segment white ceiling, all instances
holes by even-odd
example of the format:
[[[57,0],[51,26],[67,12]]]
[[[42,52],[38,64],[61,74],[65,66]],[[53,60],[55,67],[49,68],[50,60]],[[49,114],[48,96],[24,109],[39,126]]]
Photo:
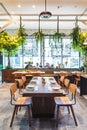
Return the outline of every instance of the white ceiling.
[[[1,0],[0,7],[0,27],[3,27],[7,29],[15,29],[19,27],[20,25],[20,15],[22,19],[22,26],[23,24],[26,29],[38,29],[39,24],[38,20],[39,18],[39,14],[43,11],[45,11],[45,0]],[[84,10],[87,10],[87,0],[52,0],[47,0],[47,8],[46,10],[51,12],[52,13],[52,17],[48,19],[41,19],[40,26],[41,29],[57,29],[57,15],[59,15],[59,29],[72,29],[75,25],[75,19],[77,15],[78,17],[78,25],[83,29],[87,29],[87,25],[86,25],[82,22],[85,22],[87,19],[87,11]],[[11,21],[11,18],[15,19],[15,22]],[[20,9],[19,7],[18,9],[18,5],[21,5]],[[31,7],[34,5],[35,5],[35,8]],[[83,14],[84,12],[84,16]]]

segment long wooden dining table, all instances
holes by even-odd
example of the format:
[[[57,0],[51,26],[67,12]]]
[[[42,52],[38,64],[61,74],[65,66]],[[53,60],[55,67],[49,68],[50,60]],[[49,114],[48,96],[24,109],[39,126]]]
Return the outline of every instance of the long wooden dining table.
[[[61,87],[56,81],[54,77],[33,77],[29,83],[26,87],[23,93],[23,96],[27,96],[32,97],[32,116],[35,117],[54,117],[55,106],[54,97],[57,96],[65,96],[66,94],[65,92]]]

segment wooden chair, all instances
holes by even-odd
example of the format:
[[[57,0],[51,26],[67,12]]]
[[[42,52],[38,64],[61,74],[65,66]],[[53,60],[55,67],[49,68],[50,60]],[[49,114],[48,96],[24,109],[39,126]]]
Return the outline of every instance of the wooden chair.
[[[54,97],[55,102],[57,107],[56,120],[56,127],[58,127],[58,119],[59,113],[59,109],[61,106],[65,107],[65,106],[69,108],[71,108],[71,110],[74,120],[76,127],[78,125],[77,122],[74,112],[73,107],[74,104],[76,104],[76,94],[77,86],[75,84],[71,84],[71,82],[69,86],[69,90],[71,93],[71,98],[70,100],[68,96],[64,96],[62,97],[63,96],[59,97]]]
[[[26,80],[27,82],[26,76],[24,74],[21,79],[23,80],[23,84],[24,88],[25,88],[27,84]]]
[[[13,76],[15,76],[15,79],[20,79],[22,75],[22,73],[17,73]]]
[[[16,79],[15,81],[17,86],[19,90],[19,93],[22,94],[25,87],[24,83],[26,83],[22,80],[24,79]]]
[[[75,76],[76,76],[75,79],[74,83],[78,86],[79,86],[80,81],[80,77],[82,73],[83,75],[83,72],[77,72]]]
[[[70,80],[66,78],[64,80],[64,86],[67,93],[68,95],[69,93],[69,88]]]
[[[17,97],[19,98],[16,97],[18,88],[17,89],[17,85],[15,83],[11,86],[10,90],[11,96],[11,102],[10,100],[11,105],[14,105],[14,109],[11,120],[10,125],[11,128],[12,126],[15,115],[16,113],[17,115],[18,107],[22,107],[27,106],[28,110],[28,114],[29,126],[31,126],[30,114],[31,106],[32,102],[31,97]]]
[[[67,77],[69,74],[68,72],[60,72],[59,75],[60,77],[63,76]]]
[[[58,83],[62,86],[64,86],[64,78],[66,77],[62,76],[61,76],[58,81]]]

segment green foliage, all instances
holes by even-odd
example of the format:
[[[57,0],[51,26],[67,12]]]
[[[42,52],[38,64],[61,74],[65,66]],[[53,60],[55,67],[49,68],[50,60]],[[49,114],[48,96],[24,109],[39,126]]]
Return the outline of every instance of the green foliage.
[[[44,41],[44,35],[42,31],[41,29],[41,31],[33,33],[33,35],[35,38],[37,42],[43,43]]]
[[[12,67],[8,65],[8,67],[7,65],[5,69],[12,69]]]
[[[63,33],[56,33],[58,32],[54,33],[53,37],[53,41],[56,43],[58,43],[61,38],[65,36],[65,34]]]
[[[18,29],[17,34],[19,37],[22,36],[28,36],[24,27],[23,26],[19,28]]]
[[[84,62],[83,66],[84,64],[84,67],[87,67],[87,62]]]
[[[28,36],[24,27],[20,27],[20,29],[19,27],[16,33],[16,35],[20,38],[19,41],[20,45],[23,45],[25,42],[27,36]]]
[[[58,32],[54,33],[54,34],[49,36],[49,45],[52,45],[54,41],[55,45],[55,48],[57,48],[57,44],[61,41],[59,40],[63,40],[61,39],[66,35],[63,33],[56,33]]]
[[[25,62],[25,64],[32,65],[33,63],[33,61],[29,61]]]
[[[0,35],[0,51],[7,55],[8,57],[8,64],[7,68],[11,68],[10,63],[10,56],[14,55],[18,50],[18,47],[24,44],[24,43],[26,39],[27,34],[25,33],[25,29],[22,27],[18,29],[16,33],[12,36],[12,35],[5,31],[1,32]]]
[[[72,30],[72,31],[70,35],[73,40],[72,43],[72,47],[76,50],[82,53],[84,55],[82,56],[87,56],[87,46],[85,46],[83,45],[84,41],[87,37],[87,32],[81,32],[81,30],[78,26],[76,27]]]
[[[3,68],[3,65],[1,63],[0,65],[0,70],[4,69]]]
[[[74,47],[78,46],[78,45],[80,41],[80,37],[81,29],[80,30],[79,26],[78,26],[74,28],[73,29],[70,35],[73,40],[73,42],[72,43]]]
[[[18,36],[14,35],[16,36],[12,36],[7,32],[4,32],[0,33],[0,45],[1,49],[0,47],[2,53],[3,52],[6,54],[12,55],[17,51],[19,44],[19,40]]]

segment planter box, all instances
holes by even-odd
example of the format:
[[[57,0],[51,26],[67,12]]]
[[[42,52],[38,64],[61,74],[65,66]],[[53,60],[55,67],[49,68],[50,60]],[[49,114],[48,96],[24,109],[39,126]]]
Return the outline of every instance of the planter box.
[[[2,72],[2,82],[6,82],[10,83],[14,82],[14,78],[15,79],[13,74],[11,73],[17,70],[15,69],[3,69]]]

